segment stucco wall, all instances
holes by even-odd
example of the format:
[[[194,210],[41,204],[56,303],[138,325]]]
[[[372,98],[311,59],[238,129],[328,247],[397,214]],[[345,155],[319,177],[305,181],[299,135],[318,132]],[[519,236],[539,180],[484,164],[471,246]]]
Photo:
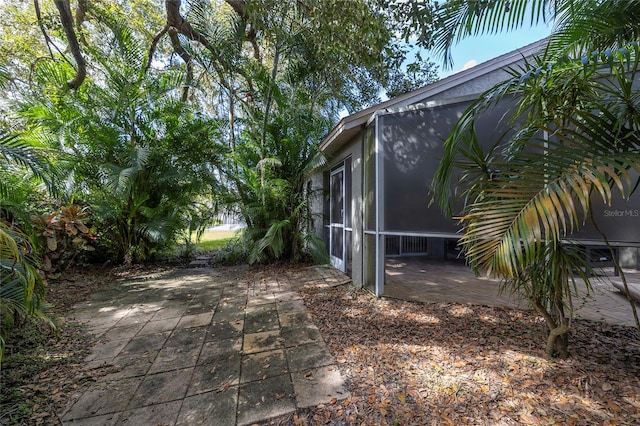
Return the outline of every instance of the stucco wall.
[[[361,286],[363,281],[362,274],[363,226],[363,212],[362,179],[363,175],[362,168],[362,133],[358,133],[355,137],[350,140],[341,150],[332,155],[328,165],[324,170],[330,170],[344,162],[345,158],[351,158],[351,172],[352,180],[351,184],[352,200],[351,216],[352,230],[352,279],[355,285]],[[312,211],[315,213],[322,213],[324,204],[323,196],[328,198],[328,189],[327,187],[325,195],[320,191],[315,191],[316,196],[312,204]],[[320,171],[312,176],[312,183],[314,190],[323,189],[323,175]],[[317,235],[324,237],[323,221],[319,216],[314,222],[314,229]]]

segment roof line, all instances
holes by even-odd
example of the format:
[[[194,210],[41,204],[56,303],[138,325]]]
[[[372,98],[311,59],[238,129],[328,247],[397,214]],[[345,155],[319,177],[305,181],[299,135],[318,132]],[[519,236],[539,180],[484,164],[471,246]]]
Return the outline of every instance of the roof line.
[[[427,95],[432,96],[459,85],[474,78],[516,62],[524,57],[528,57],[541,50],[547,39],[542,39],[489,60],[454,74],[410,92],[398,96],[342,118],[330,132],[320,142],[320,150],[327,148],[343,131],[366,123],[369,116],[377,111],[392,107],[401,108]]]

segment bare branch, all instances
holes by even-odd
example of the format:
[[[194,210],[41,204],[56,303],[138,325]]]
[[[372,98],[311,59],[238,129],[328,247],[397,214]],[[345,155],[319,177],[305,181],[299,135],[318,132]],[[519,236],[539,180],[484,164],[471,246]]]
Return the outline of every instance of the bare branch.
[[[174,50],[182,59],[185,63],[187,68],[186,83],[183,89],[182,100],[183,102],[187,102],[189,87],[192,82],[193,76],[193,70],[192,57],[184,48],[181,44],[178,38],[178,33],[175,28],[171,28],[168,30],[172,45]]]
[[[145,67],[145,72],[150,68],[155,51],[157,47],[157,45],[162,36],[166,34],[169,29],[169,25],[165,25],[154,37],[151,43],[148,54],[148,58],[147,63]]]
[[[75,77],[67,82],[68,87],[72,89],[78,89],[83,82],[86,76],[86,63],[82,54],[75,32],[73,25],[73,19],[70,7],[69,0],[54,0],[60,16],[62,25],[65,32],[70,50],[76,62],[77,69]]]
[[[51,57],[53,57],[53,53],[51,49],[51,45],[56,45],[52,43],[52,42],[43,24],[38,0],[34,0],[34,6],[36,14],[38,25],[43,35],[48,49]]]

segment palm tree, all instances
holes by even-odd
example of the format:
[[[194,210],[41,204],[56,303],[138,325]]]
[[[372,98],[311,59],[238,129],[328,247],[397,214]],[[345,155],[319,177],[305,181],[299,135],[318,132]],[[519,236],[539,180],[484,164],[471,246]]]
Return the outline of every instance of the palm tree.
[[[633,192],[640,169],[640,91],[634,85],[639,69],[640,50],[636,42],[640,31],[639,2],[633,1],[538,1],[452,1],[440,16],[446,24],[439,36],[438,46],[446,58],[453,42],[461,37],[487,32],[517,28],[527,19],[554,19],[555,29],[542,56],[511,71],[511,78],[489,90],[465,112],[445,144],[445,154],[434,183],[437,198],[444,209],[449,209],[449,191],[453,167],[457,164],[463,169],[465,178],[458,186],[466,201],[459,215],[464,231],[462,247],[471,265],[502,278],[506,288],[524,294],[545,319],[549,331],[546,352],[548,356],[567,356],[567,334],[570,328],[572,300],[576,293],[575,278],[581,277],[589,284],[582,255],[564,244],[563,240],[588,220],[592,203],[598,196],[605,203],[611,203],[612,192],[619,191],[625,198]],[[475,135],[474,121],[497,102],[512,94],[517,100],[517,108],[511,110],[509,120],[515,131],[487,152],[483,151]]]
[[[186,102],[181,99],[182,86],[185,82],[180,72],[168,69],[162,72],[146,69],[148,51],[130,28],[111,21],[112,45],[96,47],[93,77],[75,91],[59,91],[73,74],[73,70],[65,62],[41,61],[33,68],[38,88],[32,98],[23,101],[20,114],[32,131],[52,145],[66,151],[73,161],[68,162],[66,172],[71,177],[67,197],[90,207],[99,239],[97,253],[116,261],[133,262],[141,261],[172,245],[180,234],[192,224],[204,227],[209,215],[195,208],[197,199],[211,193],[215,180],[210,168],[220,150],[215,137],[219,125],[198,113]]]

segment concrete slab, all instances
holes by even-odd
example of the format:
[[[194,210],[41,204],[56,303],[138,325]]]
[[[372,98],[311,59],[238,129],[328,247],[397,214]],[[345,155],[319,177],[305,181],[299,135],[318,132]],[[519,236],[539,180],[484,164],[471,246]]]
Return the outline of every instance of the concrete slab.
[[[350,394],[336,364],[328,366],[295,372],[291,373],[292,380],[296,396],[296,401],[298,408],[315,406],[333,398],[342,399],[347,398]]]
[[[278,376],[288,373],[287,359],[283,350],[276,350],[247,355],[242,356],[242,371],[240,383],[245,383],[262,380],[272,377]]]
[[[171,318],[176,318],[179,320],[182,315],[186,312],[186,306],[182,305],[178,306],[165,306],[161,309],[156,312],[152,318],[152,321],[156,321],[163,320]]]
[[[215,312],[213,317],[213,321],[218,322],[231,322],[239,320],[244,320],[245,313],[243,308],[239,308],[233,307],[235,308],[229,308],[219,309]]]
[[[249,425],[262,420],[293,412],[296,408],[294,394],[294,389],[288,374],[270,378],[261,381],[248,383],[239,387],[237,425]]]
[[[68,420],[63,419],[64,425],[75,426],[112,426],[117,424],[120,417],[121,413],[118,412],[99,416],[78,419]]]
[[[333,364],[336,363],[326,348],[323,342],[317,342],[315,343],[307,344],[286,349],[287,358],[291,372],[296,372]]]
[[[159,404],[184,399],[191,376],[193,372],[193,368],[186,369],[164,372],[145,376],[136,391],[127,408],[130,409],[151,405]]]
[[[97,343],[92,349],[90,354],[85,358],[85,362],[97,360],[104,360],[111,359],[118,355],[122,350],[130,341],[126,339],[122,339],[124,340],[112,341],[105,343]]]
[[[303,326],[282,328],[281,333],[286,348],[307,344],[309,343],[322,342],[322,337],[317,327],[313,325]]]
[[[224,357],[234,353],[241,353],[243,338],[239,337],[237,338],[233,338],[222,340],[217,340],[204,343],[202,347],[198,361],[198,364],[210,363],[214,361],[215,359]]]
[[[141,353],[136,353],[128,355],[120,355],[109,361],[108,373],[104,377],[105,380],[112,381],[128,378],[144,376],[148,372],[159,351],[155,350]]]
[[[133,325],[119,326],[115,326],[111,327],[102,334],[99,339],[102,342],[106,343],[106,342],[133,338],[144,326],[144,324],[131,324]]]
[[[287,302],[301,301],[302,299],[299,293],[295,291],[291,290],[285,290],[275,294],[275,299],[278,304],[278,305],[283,304]]]
[[[176,424],[176,426],[209,425],[232,425],[236,424],[236,410],[238,394],[238,389],[236,386],[220,392],[214,391],[191,396],[184,399]]]
[[[172,332],[170,336],[167,340],[165,346],[170,347],[177,347],[186,346],[204,343],[207,327],[201,326],[202,327],[182,328],[177,328]]]
[[[295,289],[301,281],[323,281],[312,269],[304,270],[303,279],[290,276],[291,271],[274,276],[267,270],[257,275],[223,274],[232,271],[176,270],[128,281],[123,280],[90,303],[83,304],[78,314],[92,331],[102,334],[87,359],[85,369],[98,369],[105,374],[76,394],[77,400],[62,417],[65,424],[106,425],[112,424],[187,425],[197,424],[248,425],[291,412],[299,407],[328,402],[332,397],[341,398],[344,391],[333,371],[333,361]]]
[[[206,341],[217,340],[223,340],[233,338],[237,338],[243,334],[244,324],[244,320],[240,319],[232,321],[215,321],[215,315],[214,318],[214,322],[208,327]]]
[[[278,319],[278,314],[275,308],[275,304],[269,304],[265,305],[261,305],[252,308],[248,306],[246,311],[244,323],[244,329],[245,333],[257,333],[267,331],[277,330],[280,325]]]
[[[628,289],[629,293],[633,299],[640,302],[640,283],[631,283],[627,282],[627,286],[626,289],[623,281],[621,280],[612,280],[612,285],[616,288],[624,295]]]
[[[272,304],[276,301],[276,297],[273,293],[269,293],[267,294],[261,294],[250,298],[247,303],[247,308],[263,305],[268,304]]]
[[[281,327],[295,328],[301,326],[309,326],[313,325],[313,320],[311,316],[306,311],[286,311],[283,313],[279,309],[279,319]]]
[[[181,318],[176,328],[189,328],[193,327],[206,326],[210,324],[213,317],[213,311],[211,312],[203,313],[192,315],[186,315]]]
[[[208,314],[209,313],[213,314],[216,308],[216,304],[210,305],[209,304],[191,303],[187,309],[186,314],[187,315],[194,315],[206,313]]]
[[[193,344],[176,347],[166,347],[160,350],[153,363],[148,370],[149,374],[187,368],[192,367],[196,365],[201,348],[201,344]]]
[[[170,332],[175,328],[180,318],[181,317],[176,317],[172,318],[162,319],[156,320],[152,320],[148,322],[136,333],[140,336],[141,335],[153,334],[167,331]]]
[[[170,402],[142,407],[125,411],[122,415],[119,421],[120,424],[133,425],[171,425],[175,423],[182,404],[182,399]]]
[[[143,353],[147,351],[158,350],[164,346],[171,333],[169,332],[161,332],[163,333],[158,333],[138,336],[131,339],[127,345],[122,349],[121,354]]]
[[[67,413],[62,418],[64,422],[72,420],[98,416],[106,414],[121,412],[125,410],[130,400],[142,382],[144,378],[138,377],[109,382],[102,382],[97,386],[84,392]]]
[[[267,331],[258,333],[244,334],[243,353],[247,354],[272,350],[279,349],[284,347],[283,341],[280,334],[280,330],[273,331]]]
[[[187,393],[188,396],[213,391],[223,391],[234,385],[238,385],[240,378],[241,359],[239,353],[233,353],[227,356],[218,358],[213,362],[196,366]]]
[[[150,320],[155,315],[156,311],[145,313],[139,313],[132,309],[130,309],[130,312],[124,317],[120,319],[116,325],[119,327],[130,325],[140,324],[143,325]]]

